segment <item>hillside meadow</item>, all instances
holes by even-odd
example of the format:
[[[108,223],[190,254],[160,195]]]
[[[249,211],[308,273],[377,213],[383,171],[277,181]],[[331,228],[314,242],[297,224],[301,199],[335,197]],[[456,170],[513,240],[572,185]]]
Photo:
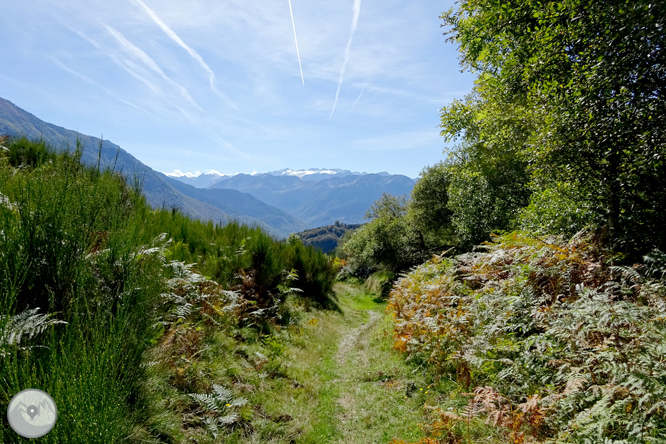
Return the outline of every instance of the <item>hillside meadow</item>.
[[[295,238],[278,242],[260,229],[232,223],[222,226],[189,219],[176,210],[149,208],[137,180],[130,185],[118,172],[81,165],[77,148],[57,155],[42,142],[19,138],[6,141],[0,157],[0,396],[3,404],[25,387],[38,387],[52,395],[59,410],[58,425],[40,442],[182,442],[184,430],[213,437],[207,429],[240,423],[251,423],[254,416],[227,387],[215,386],[214,371],[206,357],[212,347],[232,348],[247,341],[257,341],[293,321],[293,314],[308,307],[336,307],[332,290],[334,271],[329,258]],[[190,395],[211,393],[234,408],[225,415],[214,415],[214,407]],[[3,417],[0,442],[17,440]],[[147,389],[155,377],[162,381],[158,389],[170,395],[156,400],[157,392]],[[155,362],[147,360],[156,353],[160,371],[155,372]],[[169,414],[169,422],[159,419]]]

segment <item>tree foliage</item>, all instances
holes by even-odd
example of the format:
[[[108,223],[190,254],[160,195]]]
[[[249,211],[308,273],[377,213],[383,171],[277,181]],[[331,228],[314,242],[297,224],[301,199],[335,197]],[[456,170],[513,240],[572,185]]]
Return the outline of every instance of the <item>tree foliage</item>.
[[[451,213],[448,196],[449,174],[447,169],[442,163],[423,170],[409,200],[403,196],[395,196],[385,193],[376,201],[366,213],[369,222],[342,239],[339,254],[348,259],[347,273],[366,278],[375,271],[383,270],[397,274],[428,259],[433,254],[440,253],[456,244],[451,223]]]
[[[345,239],[342,245],[342,254],[349,259],[349,270],[351,274],[367,277],[373,272],[381,269],[397,272],[401,271],[416,263],[414,255],[419,253],[414,240],[414,233],[407,220],[408,204],[405,196],[395,196],[384,193],[371,207],[366,213],[366,217],[371,220]]]
[[[481,100],[469,99],[464,103],[457,102],[443,110],[443,128],[448,135],[464,135],[463,151],[482,174],[489,159],[497,159],[496,153],[504,153],[526,168],[536,201],[556,192],[564,184],[579,191],[576,197],[591,215],[580,219],[581,224],[591,218],[595,226],[605,228],[610,246],[630,252],[665,246],[666,235],[662,228],[666,223],[666,180],[664,158],[666,154],[666,106],[663,96],[666,83],[666,55],[663,50],[666,37],[663,28],[666,6],[663,2],[568,0],[556,2],[467,0],[443,16],[451,41],[459,45],[462,66],[480,74],[476,91]],[[515,175],[509,182],[520,189],[526,176]],[[490,157],[484,150],[490,148]],[[508,143],[496,144],[494,140]]]

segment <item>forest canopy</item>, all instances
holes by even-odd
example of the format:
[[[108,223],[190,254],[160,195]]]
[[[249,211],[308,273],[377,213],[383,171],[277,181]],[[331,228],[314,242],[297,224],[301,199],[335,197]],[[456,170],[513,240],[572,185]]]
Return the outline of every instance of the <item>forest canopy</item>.
[[[418,264],[433,253],[469,251],[496,232],[523,230],[534,235],[561,235],[570,237],[582,230],[592,231],[601,244],[617,257],[631,262],[654,249],[666,249],[666,106],[663,98],[666,81],[666,66],[664,22],[666,7],[663,2],[567,0],[558,2],[466,0],[442,15],[445,38],[459,48],[461,67],[477,75],[474,88],[466,97],[454,101],[441,109],[441,133],[446,141],[455,143],[441,163],[424,168],[409,200],[383,196],[375,206],[397,208],[401,211],[373,212],[371,222],[345,241],[341,249],[359,275],[379,268],[397,272]]]

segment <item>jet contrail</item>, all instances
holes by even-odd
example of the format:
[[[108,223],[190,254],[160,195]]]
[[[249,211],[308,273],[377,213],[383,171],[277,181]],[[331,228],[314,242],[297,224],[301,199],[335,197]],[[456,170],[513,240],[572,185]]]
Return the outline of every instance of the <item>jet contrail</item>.
[[[208,73],[210,86],[214,93],[234,108],[238,109],[237,105],[223,93],[216,88],[216,77],[213,71],[203,59],[198,52],[185,43],[173,30],[156,15],[154,11],[147,6],[142,0],[134,0],[137,4],[141,6],[152,19],[162,30],[166,34],[192,57],[201,67],[201,68]]]
[[[170,84],[180,91],[181,95],[191,104],[201,111],[203,111],[201,108],[193,99],[186,88],[168,77],[158,65],[150,56],[137,46],[131,42],[121,33],[110,26],[106,25],[107,30],[127,51],[140,60],[151,70],[157,74]]]
[[[352,107],[352,111],[353,110],[363,94],[365,90],[368,85],[368,83],[366,83],[363,87],[359,95],[354,103]]]
[[[303,85],[304,85],[304,79],[299,50],[294,20],[292,7],[291,0],[288,0],[289,4],[291,18],[294,35],[296,48],[300,71],[301,76]]]
[[[330,114],[329,119],[331,118],[335,111],[338,100],[339,95],[344,78],[346,68],[350,55],[351,45],[353,37],[357,27],[360,14],[361,0],[354,0],[353,11],[353,17],[351,31],[347,46],[345,52],[345,58],[343,64],[341,68],[335,100]]]

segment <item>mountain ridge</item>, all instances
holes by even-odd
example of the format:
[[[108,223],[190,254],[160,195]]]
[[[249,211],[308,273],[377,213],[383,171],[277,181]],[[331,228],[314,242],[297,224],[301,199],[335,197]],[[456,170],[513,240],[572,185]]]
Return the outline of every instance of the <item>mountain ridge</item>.
[[[81,162],[90,165],[96,165],[100,154],[100,164],[102,168],[115,166],[116,170],[122,173],[130,182],[137,177],[142,183],[143,191],[150,205],[155,208],[163,207],[176,208],[194,218],[212,221],[223,224],[233,220],[252,225],[260,225],[273,235],[279,237],[285,237],[292,232],[302,231],[302,223],[295,223],[290,227],[287,222],[289,218],[280,210],[264,203],[252,210],[256,214],[263,212],[282,221],[281,228],[274,227],[252,216],[236,212],[229,214],[219,206],[229,209],[229,205],[222,205],[225,198],[238,202],[238,195],[224,190],[214,199],[210,195],[207,203],[195,198],[199,193],[193,188],[175,187],[176,181],[142,163],[128,152],[110,141],[83,134],[43,121],[27,111],[20,108],[8,100],[0,97],[0,133],[16,137],[24,136],[30,139],[42,139],[59,151],[70,150],[78,144],[82,146]],[[248,202],[257,202],[253,196],[247,195]],[[212,205],[211,201],[217,202],[220,206]]]
[[[282,210],[302,221],[310,228],[330,225],[337,221],[352,224],[364,223],[364,212],[384,193],[399,195],[409,195],[415,183],[414,179],[401,175],[368,174],[337,176],[315,180],[306,180],[290,175],[273,175],[268,173],[254,175],[242,174],[222,178],[209,188],[218,188],[235,189],[252,195],[258,199]]]
[[[79,143],[82,147],[81,162],[95,166],[99,160],[101,168],[113,167],[131,181],[138,179],[148,202],[153,207],[177,208],[191,217],[223,224],[232,220],[263,227],[272,235],[280,238],[312,228],[330,225],[337,221],[349,224],[363,223],[365,211],[384,193],[409,195],[416,180],[400,175],[392,175],[386,172],[369,174],[340,169],[310,168],[303,170],[284,169],[265,173],[222,175],[216,171],[197,175],[180,171],[168,175],[154,170],[114,143],[45,122],[7,100],[0,97],[0,133],[16,137],[24,136],[31,139],[43,139],[59,151],[72,149]]]

